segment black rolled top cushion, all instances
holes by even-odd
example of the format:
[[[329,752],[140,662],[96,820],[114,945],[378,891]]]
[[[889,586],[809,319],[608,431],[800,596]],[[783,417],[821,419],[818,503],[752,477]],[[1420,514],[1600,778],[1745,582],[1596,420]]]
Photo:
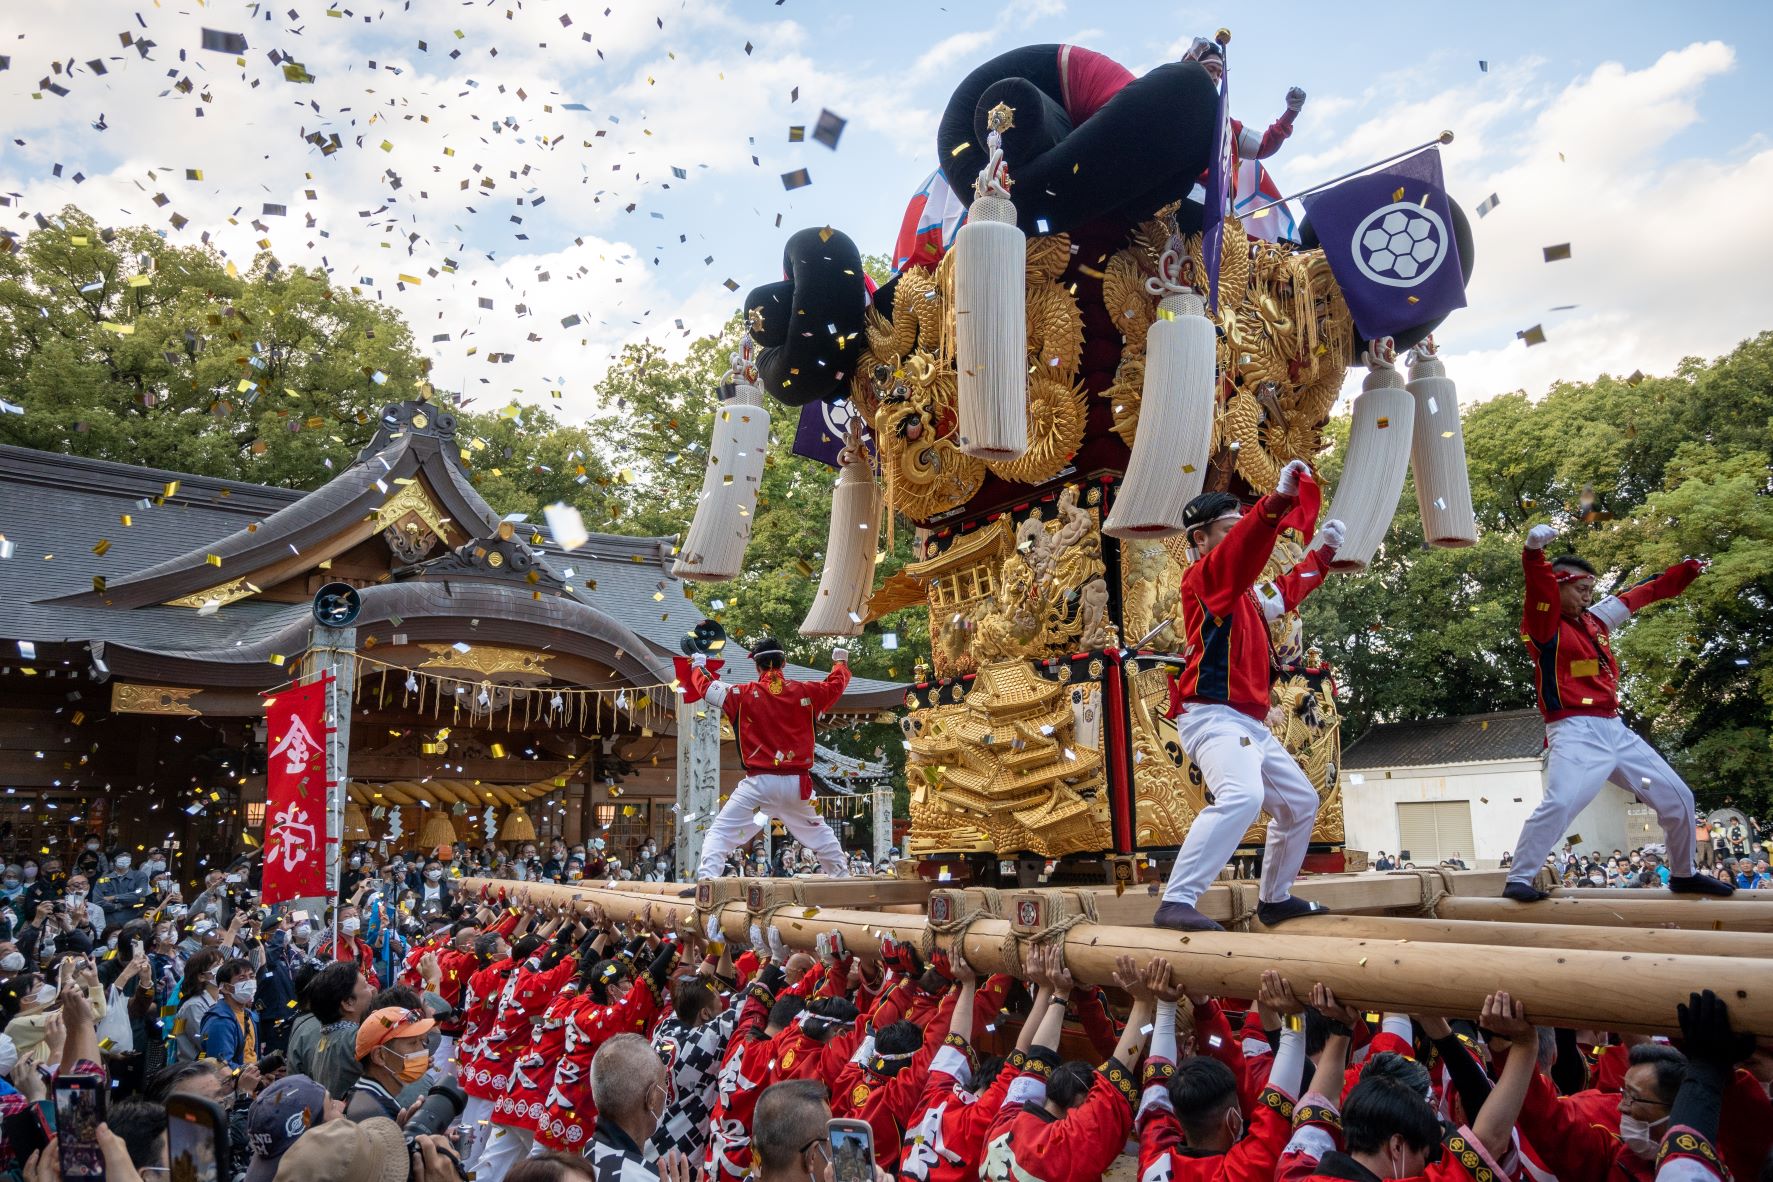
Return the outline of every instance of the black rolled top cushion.
[[[784,248],[785,281],[758,286],[746,297],[745,314],[761,311],[761,326],[754,324],[750,333],[758,345],[757,364],[762,389],[785,405],[798,406],[844,396],[855,363],[866,343],[861,333],[868,300],[860,254],[848,235],[826,228],[808,228],[791,235]]]
[[[1169,202],[1185,198],[1209,163],[1217,96],[1211,79],[1197,62],[1168,63],[1130,81],[1098,109],[1075,125],[1066,108],[1061,76],[1061,44],[1042,44],[1013,49],[977,67],[959,84],[946,107],[938,130],[938,156],[947,184],[966,199],[988,158],[986,116],[1001,101],[1014,109],[1013,126],[1002,138],[1019,225],[1029,235],[1058,234],[1102,218],[1136,224]]]

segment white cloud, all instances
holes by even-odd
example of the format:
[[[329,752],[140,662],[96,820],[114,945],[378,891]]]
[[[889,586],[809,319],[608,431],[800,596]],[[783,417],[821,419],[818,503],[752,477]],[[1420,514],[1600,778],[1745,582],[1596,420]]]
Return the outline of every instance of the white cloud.
[[[1557,379],[1587,380],[1601,373],[1668,372],[1683,356],[1714,356],[1767,327],[1765,277],[1773,263],[1773,228],[1756,215],[1755,196],[1773,186],[1773,150],[1756,143],[1723,158],[1700,159],[1681,149],[1681,138],[1701,122],[1707,84],[1735,67],[1734,51],[1720,42],[1701,42],[1668,52],[1641,69],[1606,62],[1558,89],[1544,77],[1544,63],[1532,63],[1494,80],[1452,88],[1418,102],[1395,101],[1310,162],[1317,173],[1369,157],[1445,120],[1460,137],[1444,154],[1449,187],[1473,221],[1477,260],[1466,309],[1454,313],[1439,336],[1448,368],[1467,401],[1521,388],[1539,395]],[[1529,349],[1514,333],[1542,323],[1548,343]],[[1541,248],[1569,242],[1573,258],[1545,264]],[[1474,207],[1494,191],[1501,204],[1480,221]],[[1348,393],[1358,390],[1358,375],[1351,374]],[[1511,106],[1531,118],[1510,118]]]

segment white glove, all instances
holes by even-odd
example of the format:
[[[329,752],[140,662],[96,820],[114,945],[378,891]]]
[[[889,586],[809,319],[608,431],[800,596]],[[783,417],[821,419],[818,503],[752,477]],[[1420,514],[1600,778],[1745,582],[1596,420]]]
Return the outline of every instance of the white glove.
[[[847,663],[849,654],[846,647],[839,646],[832,650],[832,660],[834,664],[842,664]]]
[[[768,941],[772,960],[785,963],[789,956],[789,951],[779,930],[775,924],[771,924],[768,931]]]
[[[1301,111],[1307,96],[1305,91],[1301,88],[1294,86],[1287,91],[1285,103],[1288,110],[1296,114]]]
[[[707,919],[705,930],[706,937],[710,942],[722,939],[722,929],[718,914],[710,914]]]
[[[1319,531],[1319,538],[1324,549],[1333,552],[1339,550],[1345,540],[1346,534],[1346,526],[1341,520],[1333,519],[1324,522]]]
[[[691,656],[691,665],[697,668],[705,668],[707,664],[707,655],[702,652],[697,652]]]
[[[1557,528],[1547,524],[1535,525],[1528,531],[1525,542],[1525,548],[1535,550],[1542,549],[1558,536]]]
[[[1309,473],[1309,466],[1302,460],[1295,459],[1287,464],[1281,471],[1277,480],[1276,493],[1290,497],[1298,492],[1300,478]]]
[[[752,923],[749,928],[749,933],[751,948],[760,960],[769,959],[769,951],[765,936],[760,925],[756,923]]]

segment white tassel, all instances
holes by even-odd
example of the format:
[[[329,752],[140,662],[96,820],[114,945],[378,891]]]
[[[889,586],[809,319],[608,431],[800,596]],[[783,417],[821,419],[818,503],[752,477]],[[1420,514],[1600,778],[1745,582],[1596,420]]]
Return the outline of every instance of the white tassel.
[[[958,379],[958,434],[961,451],[985,460],[1004,461],[1020,458],[1029,446],[1027,386],[1026,265],[1025,236],[1016,224],[1016,209],[1009,199],[1007,174],[1002,161],[1001,133],[1012,125],[1010,108],[1002,103],[988,115],[990,156],[976,183],[967,221],[955,238],[954,296]]]
[[[1184,507],[1202,490],[1208,464],[1216,403],[1215,327],[1205,314],[1203,297],[1176,281],[1184,254],[1179,241],[1172,239],[1159,264],[1159,276],[1147,281],[1147,289],[1161,296],[1157,319],[1150,327],[1138,426],[1126,472],[1103,531],[1123,539],[1154,538],[1182,533]]]
[[[1424,538],[1428,545],[1440,548],[1461,548],[1475,545],[1477,538],[1456,386],[1446,373],[1432,336],[1410,351],[1407,388],[1416,402],[1411,460]]]
[[[1339,519],[1347,526],[1345,539],[1331,565],[1336,571],[1363,571],[1389,528],[1395,513],[1410,456],[1415,404],[1395,366],[1395,348],[1390,338],[1370,342],[1367,357],[1369,372],[1353,405],[1353,418],[1344,469],[1325,519]]]
[[[833,495],[824,566],[818,590],[800,631],[803,636],[857,636],[863,631],[863,610],[872,589],[883,493],[873,474],[860,438],[859,420],[852,419],[851,434],[840,456],[840,477]]]
[[[771,421],[757,385],[755,369],[750,364],[752,343],[748,335],[742,339],[731,376],[737,394],[721,404],[715,414],[707,468],[695,515],[673,569],[678,577],[695,581],[725,581],[739,575],[751,533],[758,490],[761,482]]]

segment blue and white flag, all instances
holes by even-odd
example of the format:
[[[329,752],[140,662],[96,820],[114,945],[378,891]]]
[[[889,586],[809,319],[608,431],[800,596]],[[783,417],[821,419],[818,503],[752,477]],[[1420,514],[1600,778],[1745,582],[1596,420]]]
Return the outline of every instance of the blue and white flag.
[[[1362,341],[1391,336],[1466,305],[1464,283],[1450,203],[1444,188],[1438,148],[1432,148],[1304,199],[1308,218],[1347,302]]]
[[[836,468],[840,467],[839,454],[844,445],[849,422],[858,415],[847,398],[834,403],[819,401],[803,406],[799,419],[792,453]],[[873,441],[871,432],[864,421],[862,432],[863,445],[872,451]]]

